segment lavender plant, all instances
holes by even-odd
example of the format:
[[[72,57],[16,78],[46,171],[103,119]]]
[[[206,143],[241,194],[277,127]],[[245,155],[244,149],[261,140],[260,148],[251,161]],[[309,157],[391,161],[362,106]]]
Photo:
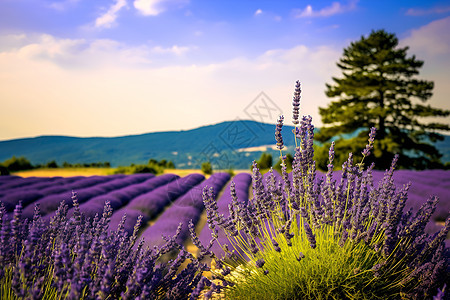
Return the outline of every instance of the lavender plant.
[[[112,212],[111,206],[106,202],[102,216],[96,216],[92,219],[85,218],[80,211],[76,195],[72,196],[74,206],[72,217],[67,216],[68,207],[63,201],[47,227],[40,216],[39,205],[35,206],[34,217],[29,223],[27,218],[21,218],[22,210],[21,204],[16,206],[12,220],[7,219],[5,207],[0,204],[0,299],[187,299],[202,281],[202,272],[209,268],[175,242],[180,231],[181,223],[174,236],[165,238],[163,246],[143,249],[143,240],[137,241],[137,235],[142,219],[138,219],[132,234],[128,235],[124,229],[125,215],[116,230],[108,230],[109,222]],[[161,263],[157,260],[166,253],[177,251],[177,257],[166,263]]]
[[[372,150],[376,129],[372,129],[361,159],[356,162],[351,152],[343,165],[340,179],[336,180],[333,175],[334,143],[330,147],[328,171],[324,177],[316,176],[313,146],[314,128],[310,115],[299,119],[300,85],[297,81],[294,95],[293,110],[296,146],[292,172],[288,175],[284,161],[282,129],[284,117],[279,118],[275,132],[277,146],[283,159],[281,179],[277,180],[273,173],[268,176],[265,185],[257,165],[253,162],[253,198],[246,203],[244,199],[235,199],[228,216],[218,212],[214,199],[205,191],[204,198],[209,224],[215,237],[219,228],[226,234],[229,243],[221,245],[226,255],[218,259],[213,278],[216,282],[209,291],[221,292],[228,299],[431,299],[448,279],[445,239],[450,227],[450,219],[447,215],[444,227],[434,235],[425,234],[424,230],[437,205],[438,197],[430,197],[414,215],[412,210],[403,212],[408,195],[409,183],[400,188],[395,187],[393,176],[398,156],[394,157],[391,165],[378,185],[374,183],[372,172],[374,165],[364,167],[364,160]],[[232,185],[231,194],[236,195]]]

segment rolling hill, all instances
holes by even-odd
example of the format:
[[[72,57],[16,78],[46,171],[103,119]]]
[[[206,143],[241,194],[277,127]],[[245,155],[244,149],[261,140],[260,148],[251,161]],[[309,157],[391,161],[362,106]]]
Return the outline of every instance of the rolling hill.
[[[59,165],[65,161],[71,163],[110,162],[112,166],[146,163],[150,158],[172,160],[178,168],[199,168],[204,161],[211,161],[215,169],[247,169],[250,165],[252,160],[259,158],[261,152],[268,151],[276,155],[277,151],[271,149],[275,144],[274,135],[275,125],[244,120],[224,122],[184,131],[157,132],[117,137],[94,137],[86,138],[63,136],[46,136],[0,141],[0,162],[14,156],[25,156],[34,164],[44,164],[54,159]],[[444,155],[443,161],[450,161],[450,135],[444,141],[437,143],[437,146]],[[293,138],[289,134],[292,130],[293,126],[284,126],[283,131],[285,142],[288,146],[293,146]]]

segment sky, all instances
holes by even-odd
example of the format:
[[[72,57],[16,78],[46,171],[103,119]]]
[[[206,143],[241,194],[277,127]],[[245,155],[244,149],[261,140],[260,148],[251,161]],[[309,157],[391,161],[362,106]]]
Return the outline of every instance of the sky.
[[[287,124],[291,124],[291,103],[296,79],[302,82],[301,115],[312,115],[315,126],[322,126],[318,108],[326,106],[332,99],[325,97],[325,85],[341,74],[336,64],[346,46],[375,30],[383,29],[398,36],[400,46],[409,46],[408,56],[414,55],[425,62],[418,77],[435,82],[434,96],[427,102],[434,107],[450,109],[450,33],[450,1],[346,1],[235,1],[179,0],[0,0],[0,140],[46,135],[93,136],[118,136],[158,131],[185,130],[229,120],[250,119],[275,124],[278,115],[283,113]],[[449,118],[440,121],[450,123]]]

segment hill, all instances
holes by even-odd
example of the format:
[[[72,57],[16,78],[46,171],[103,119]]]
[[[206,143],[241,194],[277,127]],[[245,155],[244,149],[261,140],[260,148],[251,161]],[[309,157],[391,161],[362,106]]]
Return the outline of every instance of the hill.
[[[252,160],[258,159],[261,153],[265,151],[271,152],[275,158],[279,153],[272,148],[275,144],[274,135],[275,125],[245,120],[224,122],[183,131],[156,132],[143,134],[117,137],[94,137],[86,138],[63,136],[44,136],[4,141],[0,141],[0,162],[14,156],[25,156],[34,164],[44,164],[54,159],[59,165],[65,161],[73,164],[108,161],[113,166],[147,163],[150,158],[172,160],[178,168],[200,168],[202,162],[210,160],[216,169],[248,169]],[[450,136],[446,136],[445,141],[436,144],[444,156],[444,161],[450,161]],[[288,146],[293,146],[292,126],[284,126],[283,131],[285,142]]]
[[[231,168],[248,168],[253,158],[258,158],[261,152],[252,150],[248,152],[238,150],[242,149],[274,144],[274,125],[242,120],[238,120],[200,127],[192,130],[180,131],[157,132],[117,137],[94,137],[86,138],[63,136],[42,136],[4,141],[0,141],[0,162],[13,156],[25,156],[34,164],[44,164],[54,159],[59,165],[65,161],[71,163],[84,163],[109,161],[112,166],[127,165],[134,163],[147,163],[150,158],[172,160],[178,168],[200,168],[202,162],[210,160],[218,168],[224,169]],[[283,129],[284,134],[294,128],[288,126]]]

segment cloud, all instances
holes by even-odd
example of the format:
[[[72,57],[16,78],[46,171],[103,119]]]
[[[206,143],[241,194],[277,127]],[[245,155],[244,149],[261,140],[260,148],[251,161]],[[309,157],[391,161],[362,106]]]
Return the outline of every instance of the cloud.
[[[59,68],[71,70],[78,69],[85,69],[94,70],[99,68],[112,67],[128,67],[145,68],[149,65],[155,66],[155,62],[159,65],[166,63],[177,63],[177,58],[181,58],[190,51],[197,49],[195,46],[186,46],[174,45],[169,47],[144,45],[131,47],[111,39],[98,39],[90,41],[85,39],[61,39],[47,34],[37,35],[35,36],[22,34],[20,35],[6,35],[0,37],[0,54],[16,55],[26,60],[39,61],[47,61]]]
[[[301,113],[312,115],[316,125],[320,124],[317,106],[324,106],[329,101],[323,93],[325,82],[331,81],[331,76],[338,76],[335,64],[342,50],[328,47],[309,48],[303,45],[285,49],[275,49],[265,52],[254,58],[240,57],[208,64],[179,64],[153,65],[152,61],[160,56],[173,57],[185,53],[182,46],[164,47],[151,47],[144,45],[137,47],[128,47],[116,41],[103,39],[93,41],[60,39],[43,34],[39,39],[18,49],[0,52],[0,98],[4,100],[1,105],[9,114],[0,120],[1,139],[48,134],[66,134],[80,136],[113,136],[161,130],[175,130],[192,128],[202,125],[240,118],[248,118],[243,110],[263,91],[289,116],[291,110],[290,103],[296,78],[303,82],[302,104]],[[277,120],[265,120],[272,123]]]
[[[445,13],[450,12],[450,6],[441,6],[439,7],[435,7],[428,9],[411,8],[407,10],[405,14],[411,16],[419,16],[435,14],[441,14]]]
[[[173,6],[182,7],[189,3],[189,0],[134,0],[134,6],[139,12],[145,16],[156,16]]]
[[[162,54],[169,53],[179,56],[184,54],[191,50],[192,50],[192,48],[184,46],[180,46],[174,45],[174,46],[167,48],[165,48],[158,46],[152,48],[152,52],[154,53],[158,53]]]
[[[347,5],[342,5],[341,3],[337,2],[333,2],[331,6],[325,7],[318,11],[313,10],[312,6],[311,5],[307,5],[305,9],[302,9],[294,10],[294,17],[297,18],[323,17],[327,17],[338,14],[339,14],[356,9],[356,3],[359,2],[355,0],[351,0]]]
[[[54,2],[51,3],[47,6],[55,10],[62,11],[66,10],[81,0],[64,0],[66,1]]]
[[[419,77],[434,82],[433,96],[430,100],[430,106],[449,109],[448,95],[450,94],[450,86],[448,82],[450,66],[450,36],[447,34],[450,27],[450,16],[432,22],[417,29],[412,30],[409,36],[400,40],[399,43],[401,47],[409,46],[408,55],[415,55],[419,60],[423,60],[424,64],[420,71]],[[444,123],[449,123],[449,120],[444,118],[427,118],[426,121]]]
[[[111,5],[109,9],[102,15],[95,20],[95,27],[98,28],[108,28],[112,27],[116,20],[118,15],[118,13],[124,6],[125,8],[127,4],[126,0],[115,0],[115,3]]]
[[[410,46],[413,49],[427,56],[431,56],[443,54],[450,54],[450,36],[448,35],[448,31],[450,27],[450,16],[445,18],[434,21],[418,29],[412,30],[410,36],[402,40],[402,44]]]
[[[257,16],[263,13],[264,12],[260,9],[257,9],[254,14],[254,16]]]

